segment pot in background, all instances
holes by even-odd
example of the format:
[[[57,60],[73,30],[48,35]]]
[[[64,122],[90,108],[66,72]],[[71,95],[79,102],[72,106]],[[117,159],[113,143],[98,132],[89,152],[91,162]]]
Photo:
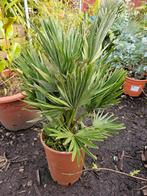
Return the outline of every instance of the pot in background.
[[[16,131],[29,128],[29,127],[33,126],[34,122],[30,122],[28,121],[33,121],[34,119],[39,117],[39,112],[36,110],[32,108],[27,104],[23,102],[23,100],[25,97],[26,96],[21,93],[17,93],[17,94],[10,96],[8,96],[0,97],[0,121],[5,128],[11,131]],[[5,75],[6,79],[7,78],[12,76],[12,72],[9,70],[4,70],[1,75]]]
[[[48,167],[50,171],[50,173],[54,181],[61,185],[67,186],[72,184],[79,180],[80,176],[81,176],[84,164],[84,160],[85,154],[82,150],[82,154],[81,159],[79,165],[77,161],[77,156],[72,162],[72,153],[70,152],[63,152],[57,151],[47,146],[43,140],[43,135],[41,132],[40,140],[41,138],[41,142],[44,147],[45,152],[47,161],[48,163]]]
[[[95,0],[84,0],[83,2],[82,9],[83,13],[84,12],[88,11],[89,7],[89,6],[93,6],[95,2]]]
[[[133,3],[135,7],[140,7],[142,3],[142,0],[132,0],[132,4]]]
[[[133,78],[127,77],[126,78],[124,82],[123,89],[123,90],[125,94],[130,95],[128,96],[136,97],[140,96],[143,91],[144,88],[147,82],[147,80],[138,80]]]

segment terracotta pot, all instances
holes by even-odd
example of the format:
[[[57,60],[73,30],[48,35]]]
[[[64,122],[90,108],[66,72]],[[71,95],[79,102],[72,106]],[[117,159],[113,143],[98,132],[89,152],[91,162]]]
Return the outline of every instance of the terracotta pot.
[[[84,0],[83,2],[82,11],[84,12],[88,11],[90,5],[91,7],[95,2],[95,0]]]
[[[135,7],[140,7],[142,2],[140,1],[142,0],[132,0],[132,4],[133,3]]]
[[[123,89],[124,93],[130,96],[134,97],[138,97],[142,92],[147,82],[147,80],[139,80],[132,78],[126,77],[123,87]]]
[[[46,158],[48,163],[48,167],[50,171],[50,173],[54,181],[56,181],[58,184],[66,186],[70,185],[76,182],[80,177],[81,176],[84,163],[84,160],[85,154],[82,150],[82,157],[79,165],[78,166],[77,159],[76,157],[74,161],[72,161],[72,153],[68,152],[62,152],[54,150],[47,146],[44,142],[42,137],[43,135],[41,134],[40,138],[45,150]]]
[[[34,123],[32,122],[27,122],[39,117],[39,112],[38,114],[37,110],[33,109],[21,100],[25,99],[23,98],[26,96],[21,93],[18,93],[18,94],[10,96],[0,97],[0,121],[5,128],[12,131],[16,131],[29,128],[29,127],[33,126]],[[8,77],[11,75],[11,71],[6,70],[2,73],[7,77]]]

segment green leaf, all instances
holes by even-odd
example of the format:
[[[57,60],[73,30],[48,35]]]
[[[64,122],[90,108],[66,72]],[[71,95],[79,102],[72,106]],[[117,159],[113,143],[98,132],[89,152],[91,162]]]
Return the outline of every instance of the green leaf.
[[[4,38],[4,33],[5,35],[3,27],[3,23],[0,19],[0,38]]]
[[[56,104],[62,105],[63,106],[70,107],[66,102],[54,96],[53,96],[46,91],[44,89],[37,85],[35,85],[36,89],[38,90],[46,97],[52,102]]]
[[[5,60],[0,60],[0,72],[2,72],[7,66],[8,68],[8,62]]]
[[[14,26],[11,25],[7,26],[5,33],[6,31],[5,35],[6,33],[6,38],[9,39],[13,36],[13,27]]]
[[[134,176],[138,175],[140,172],[140,170],[135,170],[131,172],[130,173],[129,175],[133,177]]]
[[[10,50],[11,60],[12,60],[16,58],[20,55],[21,49],[21,47],[19,43],[13,43],[15,44],[11,45],[11,52]]]
[[[95,160],[97,160],[97,158],[94,154],[93,156],[93,152],[92,154],[89,149],[87,147],[83,146],[83,150],[91,157]]]

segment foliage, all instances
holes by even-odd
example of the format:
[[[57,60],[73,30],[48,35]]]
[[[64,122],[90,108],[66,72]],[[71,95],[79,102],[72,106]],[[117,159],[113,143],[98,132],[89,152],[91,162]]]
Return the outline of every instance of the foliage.
[[[135,21],[132,13],[130,14],[126,9],[122,14],[121,16],[114,25],[110,35],[112,40],[114,39],[113,43],[115,48],[113,53],[111,55],[111,59],[113,62],[113,66],[118,67],[122,67],[128,70],[128,74],[132,77],[134,77],[140,79],[144,78],[144,74],[147,70],[147,63],[146,65],[147,59],[147,39],[145,26],[143,25],[142,20],[140,21]]]
[[[1,0],[0,3],[0,16],[1,20],[3,18],[8,18],[12,17],[10,18],[16,17],[14,18],[18,21],[16,22],[20,22],[23,23],[24,21],[24,14],[23,1],[21,0]]]
[[[14,37],[13,24],[15,20],[15,18],[14,18],[8,17],[10,18],[5,19],[3,23],[3,20],[0,20],[0,32],[1,42],[0,51],[4,54],[5,58],[3,57],[0,58],[0,72],[4,70],[7,66],[7,68],[11,68],[12,61],[19,56],[20,52],[20,44],[15,42],[14,41]]]
[[[147,25],[147,13],[146,15],[147,11],[147,3],[143,2],[145,3],[142,3],[142,5],[136,9],[132,8],[131,7],[129,11],[130,13],[131,20],[136,21],[141,25],[144,27],[146,27]]]
[[[78,26],[81,22],[84,16],[82,12],[79,12],[79,8],[73,7],[73,5],[69,3],[72,2],[69,0],[65,1],[55,0],[57,1],[51,0],[41,0],[43,1],[38,1],[34,7],[36,7],[37,15],[33,14],[32,18],[31,16],[33,22],[38,23],[38,17],[42,18],[44,19],[49,17],[50,15],[58,20],[60,20],[62,25],[64,25],[65,28],[67,28],[70,26]]]
[[[140,170],[135,170],[129,173],[131,174],[128,175],[132,176],[135,176],[139,174],[140,172]]]
[[[53,16],[59,20],[60,20],[64,23],[61,23],[67,26],[74,25],[78,25],[81,21],[83,17],[83,12],[79,13],[79,9],[74,8],[69,2],[72,2],[69,0],[64,1],[66,2],[59,0],[46,0],[36,1],[28,0],[28,4],[30,20],[31,21],[36,24],[38,24],[38,18],[46,18],[49,16]],[[15,16],[17,19],[17,21],[25,26],[26,22],[25,23],[24,4],[22,0],[19,0],[11,1],[11,4],[8,0],[4,0],[4,1],[0,3],[0,8],[1,6],[4,14],[5,12],[5,17],[11,17]],[[66,24],[65,22],[66,20]]]
[[[41,22],[42,30],[33,25],[39,45],[39,49],[35,49],[34,45],[30,48],[24,50],[19,58],[15,61],[14,65],[20,71],[23,82],[23,87],[27,94],[27,98],[26,102],[38,108],[42,111],[42,114],[47,120],[44,130],[46,144],[58,150],[63,150],[72,152],[72,159],[74,159],[76,154],[80,157],[81,148],[82,149],[91,156],[94,158],[96,157],[90,152],[89,148],[96,148],[95,141],[102,141],[109,136],[123,128],[122,124],[117,123],[115,118],[111,115],[102,112],[101,108],[105,108],[118,102],[118,97],[122,94],[121,86],[126,75],[124,70],[120,69],[112,69],[110,65],[105,63],[109,54],[106,52],[102,59],[101,57],[107,47],[103,45],[104,40],[110,29],[118,13],[119,3],[111,4],[107,4],[99,10],[93,23],[89,24],[83,22],[75,28],[73,27],[65,29],[61,21],[51,17]],[[86,117],[92,121],[87,128]],[[98,108],[98,115],[93,111]]]

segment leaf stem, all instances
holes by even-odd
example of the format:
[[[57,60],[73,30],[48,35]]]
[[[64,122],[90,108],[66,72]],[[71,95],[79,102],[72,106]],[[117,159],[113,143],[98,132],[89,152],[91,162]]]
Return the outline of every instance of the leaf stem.
[[[67,124],[67,126],[69,129],[74,118],[76,113],[76,109],[73,109],[71,113],[71,115]]]

